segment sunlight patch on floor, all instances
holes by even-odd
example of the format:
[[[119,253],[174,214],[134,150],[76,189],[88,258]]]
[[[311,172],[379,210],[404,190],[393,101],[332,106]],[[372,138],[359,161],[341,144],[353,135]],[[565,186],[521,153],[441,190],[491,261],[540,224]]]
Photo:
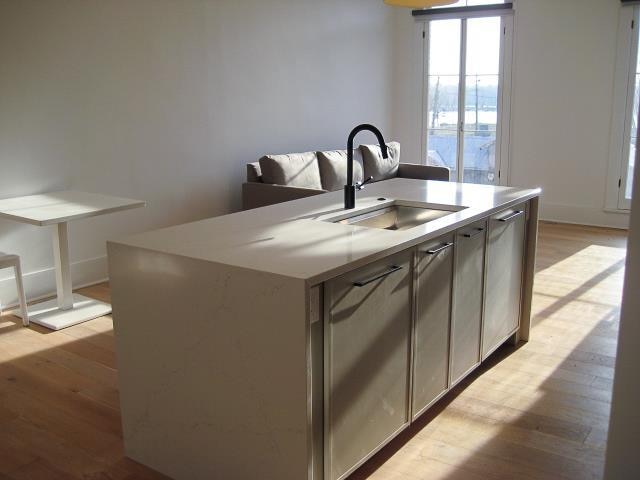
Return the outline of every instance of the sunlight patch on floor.
[[[502,465],[504,478],[518,478],[519,466],[493,456],[513,448],[517,445],[527,445],[553,456],[558,453],[575,461],[570,472],[581,478],[590,478],[602,465],[604,454],[601,443],[605,437],[610,404],[610,391],[601,386],[612,380],[621,298],[620,288],[624,273],[625,249],[592,244],[572,253],[560,249],[544,251],[547,258],[559,260],[536,273],[532,311],[534,319],[532,335],[529,342],[496,363],[466,386],[452,402],[416,435],[422,442],[408,442],[370,477],[374,479],[424,479],[422,472],[428,472],[429,480],[484,480],[488,463]],[[530,424],[543,418],[545,422],[532,433]],[[583,424],[592,426],[583,432],[574,429]]]
[[[547,329],[547,333],[551,333],[545,324],[553,323],[557,334],[564,334],[562,341],[565,346],[577,345],[592,333],[588,326],[597,326],[605,322],[612,325],[618,317],[621,300],[621,289],[614,288],[622,283],[624,272],[625,249],[598,245],[589,245],[581,250],[537,273],[534,286],[534,299],[532,308],[534,337]]]
[[[8,312],[4,312],[0,317],[0,363],[13,361],[23,357],[36,354],[51,349],[104,334],[112,334],[113,328],[112,321],[110,316],[103,317],[86,322],[58,331],[52,331],[33,324],[26,328],[22,326],[22,320]]]

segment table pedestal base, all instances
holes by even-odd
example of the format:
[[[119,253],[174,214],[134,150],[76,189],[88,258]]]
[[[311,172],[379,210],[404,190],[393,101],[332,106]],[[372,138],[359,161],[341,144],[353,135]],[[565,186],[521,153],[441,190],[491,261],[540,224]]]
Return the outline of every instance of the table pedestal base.
[[[38,324],[53,330],[59,330],[80,323],[100,317],[112,313],[111,305],[85,296],[73,293],[73,308],[68,310],[59,310],[56,298],[29,306],[28,311],[30,322]]]

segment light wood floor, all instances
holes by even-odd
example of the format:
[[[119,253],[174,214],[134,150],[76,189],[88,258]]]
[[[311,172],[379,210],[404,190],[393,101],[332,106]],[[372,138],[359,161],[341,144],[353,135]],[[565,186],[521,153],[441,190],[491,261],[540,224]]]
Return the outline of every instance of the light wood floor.
[[[356,479],[412,480],[601,479],[611,394],[626,241],[626,232],[564,225],[541,224],[534,306],[535,318],[531,341],[517,348],[505,347],[410,428],[352,476]],[[114,343],[111,318],[105,317],[54,333],[36,326],[22,329],[17,318],[5,313],[0,319],[0,479],[144,480],[165,478],[124,457],[121,436]],[[82,290],[85,295],[108,300],[110,291],[106,284]]]

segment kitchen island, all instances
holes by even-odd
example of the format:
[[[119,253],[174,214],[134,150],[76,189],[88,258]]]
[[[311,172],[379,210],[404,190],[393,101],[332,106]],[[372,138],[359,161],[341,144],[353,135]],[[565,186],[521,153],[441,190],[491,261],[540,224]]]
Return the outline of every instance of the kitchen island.
[[[394,179],[370,185],[358,197],[355,210],[344,211],[341,191],[145,233],[109,243],[108,248],[125,447],[128,456],[176,479],[343,479],[421,415],[506,341],[528,340],[540,190],[403,179]]]

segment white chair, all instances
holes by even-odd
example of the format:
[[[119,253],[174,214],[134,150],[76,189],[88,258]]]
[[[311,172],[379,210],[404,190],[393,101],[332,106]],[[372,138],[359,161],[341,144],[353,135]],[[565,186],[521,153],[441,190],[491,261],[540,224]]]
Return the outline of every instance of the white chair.
[[[17,255],[7,254],[0,252],[0,269],[13,267],[14,269],[20,306],[24,326],[29,326],[29,320],[22,278],[22,274],[20,262],[20,257]],[[0,306],[0,313],[2,312],[1,305]]]

